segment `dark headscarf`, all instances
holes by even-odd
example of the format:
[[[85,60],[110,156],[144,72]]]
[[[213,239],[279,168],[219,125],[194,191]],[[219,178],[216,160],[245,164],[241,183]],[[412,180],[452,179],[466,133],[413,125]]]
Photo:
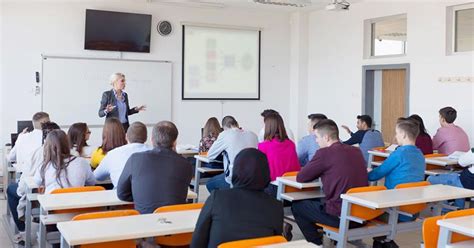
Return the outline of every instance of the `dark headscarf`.
[[[240,188],[254,190],[263,190],[267,187],[270,182],[270,174],[268,162],[266,155],[260,151],[254,148],[246,148],[238,153],[234,161],[234,164],[232,178],[233,188]]]

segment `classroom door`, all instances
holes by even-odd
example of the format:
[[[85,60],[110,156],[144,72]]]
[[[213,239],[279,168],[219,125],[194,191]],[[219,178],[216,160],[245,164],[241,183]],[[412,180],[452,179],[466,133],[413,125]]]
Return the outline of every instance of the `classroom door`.
[[[394,138],[396,121],[400,117],[407,117],[406,108],[406,81],[405,83],[406,75],[406,69],[387,69],[382,71],[381,94],[381,130],[385,142],[391,143]]]

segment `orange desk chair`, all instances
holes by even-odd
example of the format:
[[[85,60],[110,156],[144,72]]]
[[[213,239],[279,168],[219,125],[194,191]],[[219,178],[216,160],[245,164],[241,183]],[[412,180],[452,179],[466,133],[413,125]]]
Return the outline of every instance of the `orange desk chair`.
[[[437,248],[437,245],[439,236],[440,228],[437,223],[438,220],[445,219],[460,217],[465,216],[474,215],[474,209],[467,209],[465,210],[461,210],[450,212],[443,216],[437,216],[426,218],[423,223],[422,232],[423,240],[425,248]],[[452,232],[451,243],[455,243],[467,240],[473,239],[473,238],[463,235]]]
[[[385,210],[377,209],[372,209],[358,205],[352,204],[351,206],[350,215],[363,220],[367,221],[367,226],[376,225],[376,222],[368,222],[373,220],[383,214]],[[365,187],[358,187],[347,190],[347,194],[357,193],[388,190],[385,186],[367,186]],[[322,227],[324,231],[329,238],[333,239],[333,235],[330,233],[339,233],[339,228],[337,228],[326,225],[320,223],[316,223],[316,225]],[[339,242],[341,240],[336,240]]]
[[[66,188],[56,189],[51,192],[51,194],[75,193],[82,192],[105,191],[105,188],[101,186],[85,186],[83,187],[76,187]],[[56,214],[64,213],[85,212],[91,212],[100,211],[104,209],[102,208],[82,208],[80,209],[57,210],[52,212]]]
[[[163,246],[185,246],[190,245],[192,238],[192,233],[184,233],[182,234],[168,235],[156,237],[155,240],[156,244]],[[156,209],[153,213],[158,213],[171,212],[182,211],[200,209],[205,205],[202,203],[192,203],[190,204],[180,204],[161,207]]]
[[[282,236],[269,236],[271,237],[256,238],[252,239],[248,239],[236,241],[227,242],[219,245],[218,248],[247,248],[266,245],[281,243],[285,243],[288,241]]]
[[[75,221],[105,218],[120,217],[124,216],[139,215],[139,212],[135,210],[117,210],[115,211],[110,211],[98,212],[88,213],[77,215],[71,220]],[[124,240],[122,241],[116,241],[99,243],[84,245],[79,246],[82,248],[135,248],[136,246],[135,240]]]
[[[425,203],[422,203],[418,204],[414,204],[410,205],[400,206],[399,209],[401,212],[405,212],[410,214],[413,215],[417,214],[424,210],[427,206],[427,204]],[[431,185],[431,183],[427,181],[423,181],[419,182],[416,182],[400,184],[395,187],[395,189],[409,188],[416,187],[420,187],[427,186]]]

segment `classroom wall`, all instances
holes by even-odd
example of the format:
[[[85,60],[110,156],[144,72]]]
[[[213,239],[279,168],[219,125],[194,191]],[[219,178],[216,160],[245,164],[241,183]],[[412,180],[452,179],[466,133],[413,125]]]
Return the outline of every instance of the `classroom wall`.
[[[16,131],[16,119],[30,119],[33,113],[40,110],[41,101],[39,96],[34,96],[34,72],[41,70],[41,54],[96,57],[107,57],[133,59],[168,60],[173,62],[173,88],[172,119],[180,130],[179,143],[197,144],[200,137],[200,129],[210,115],[221,118],[225,115],[234,115],[242,126],[258,133],[263,121],[259,114],[264,108],[275,108],[288,120],[289,116],[289,69],[290,59],[289,14],[284,12],[271,12],[252,10],[189,8],[165,5],[143,1],[110,1],[100,0],[63,3],[66,1],[39,2],[35,1],[8,1],[2,3],[1,24],[3,38],[1,48],[3,52],[1,67],[2,80],[1,91],[1,112],[2,120],[1,137],[2,143],[9,141],[9,133]],[[263,28],[261,54],[261,101],[181,101],[181,21],[229,25],[259,27]],[[143,54],[89,51],[83,50],[85,8],[93,8],[118,11],[153,14],[152,46],[150,54]],[[170,37],[161,37],[155,30],[156,24],[163,19],[171,21],[175,30]],[[97,102],[99,108],[100,93],[92,92],[90,96],[81,96]],[[100,130],[93,130],[92,137],[95,143],[100,141]],[[140,104],[139,96],[130,96],[131,105]],[[97,109],[84,109],[84,111],[97,111]],[[71,123],[59,123],[66,126]],[[109,79],[104,78],[104,84]]]
[[[410,114],[416,113],[421,115],[430,134],[434,135],[439,126],[438,119],[438,110],[442,107],[450,105],[458,110],[457,124],[463,127],[470,137],[470,142],[474,147],[474,83],[438,83],[438,77],[455,76],[474,76],[474,53],[446,56],[446,6],[463,3],[468,1],[402,1],[385,3],[370,1],[368,2],[351,4],[350,11],[344,12],[317,11],[310,13],[309,24],[309,64],[307,97],[308,101],[308,112],[324,112],[340,124],[347,124],[355,130],[356,115],[362,111],[362,65],[410,63],[410,101],[409,106]],[[363,20],[392,15],[406,13],[408,20],[408,51],[406,56],[395,58],[363,59]]]

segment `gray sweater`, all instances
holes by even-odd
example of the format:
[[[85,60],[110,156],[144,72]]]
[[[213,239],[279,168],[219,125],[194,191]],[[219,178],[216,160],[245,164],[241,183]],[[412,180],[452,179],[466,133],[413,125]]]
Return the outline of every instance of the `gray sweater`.
[[[252,132],[237,128],[233,128],[224,131],[220,133],[217,139],[213,144],[209,150],[207,155],[209,159],[214,159],[222,153],[224,152],[224,170],[226,177],[226,182],[231,184],[233,162],[237,154],[242,150],[246,148],[257,148],[258,142],[257,135]]]

